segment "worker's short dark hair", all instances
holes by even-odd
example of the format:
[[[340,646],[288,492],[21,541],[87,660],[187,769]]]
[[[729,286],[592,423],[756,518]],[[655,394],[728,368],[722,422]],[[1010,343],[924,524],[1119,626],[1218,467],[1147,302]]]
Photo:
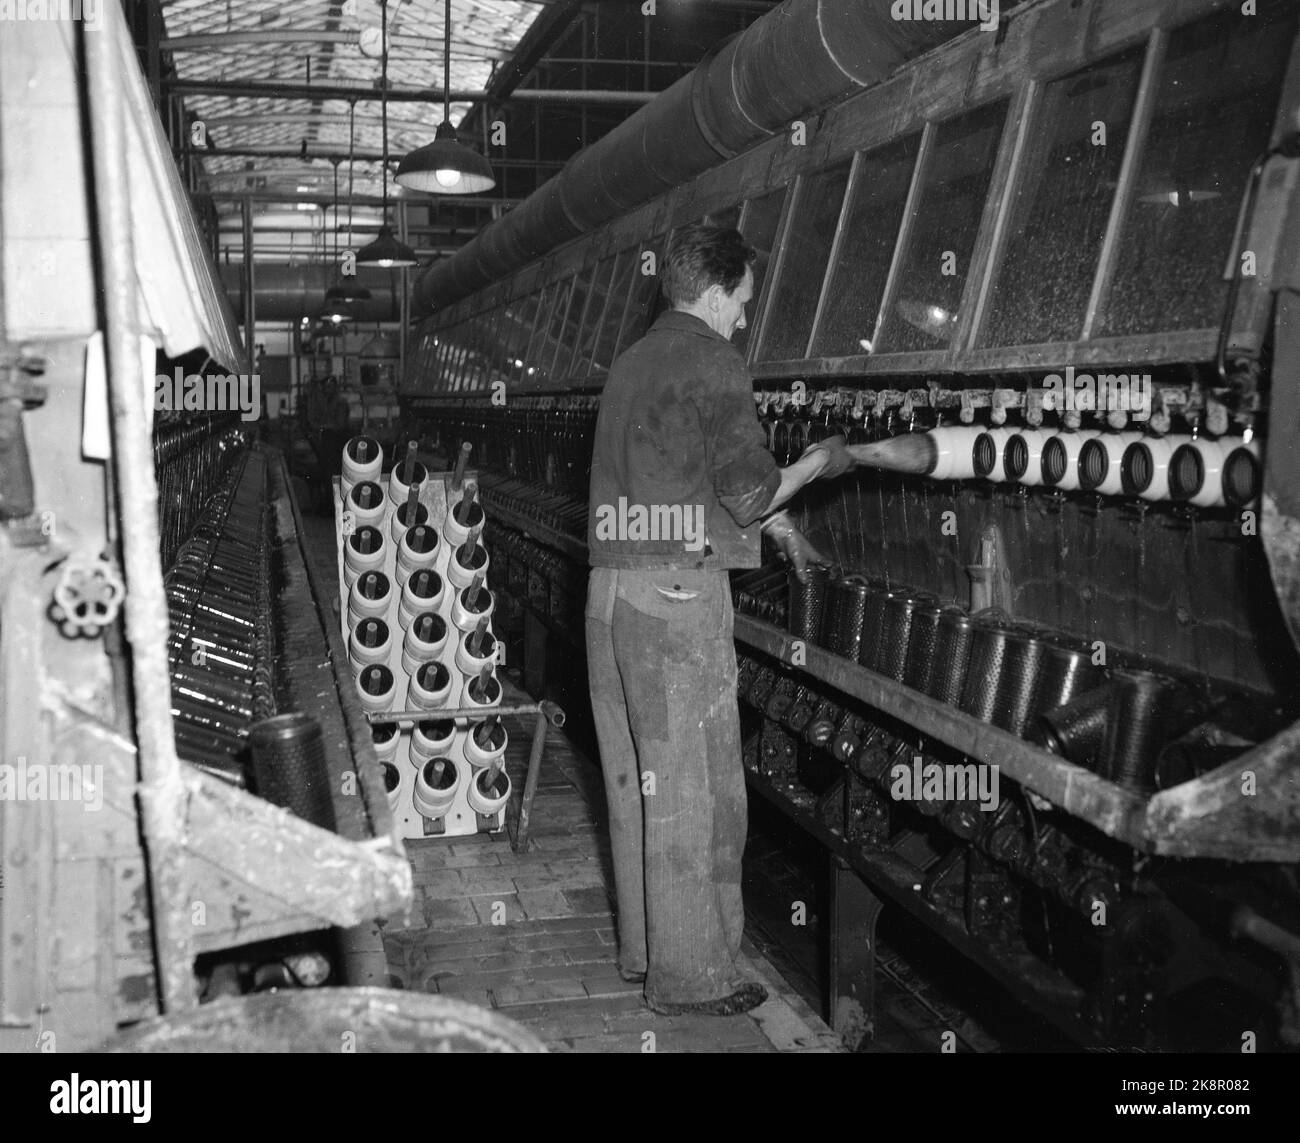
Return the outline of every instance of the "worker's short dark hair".
[[[743,281],[746,269],[756,261],[757,253],[746,241],[738,230],[704,224],[695,224],[680,229],[673,235],[663,260],[661,283],[666,297],[673,306],[690,305],[713,285],[720,285],[728,295],[735,291]]]

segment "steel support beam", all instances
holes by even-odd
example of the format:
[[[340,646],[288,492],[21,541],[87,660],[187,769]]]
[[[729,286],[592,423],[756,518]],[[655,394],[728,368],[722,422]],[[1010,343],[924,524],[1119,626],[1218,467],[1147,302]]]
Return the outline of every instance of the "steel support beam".
[[[201,81],[173,80],[166,85],[169,92],[179,95],[202,95],[214,97],[360,101],[381,102],[382,94],[378,88],[355,85],[292,83],[240,79],[236,80]],[[481,90],[453,90],[448,97],[452,103],[485,103],[512,100],[531,103],[633,105],[649,103],[661,93],[656,91],[590,90],[520,88],[503,98]],[[417,102],[442,104],[445,94],[439,89],[390,87],[387,98],[390,103]]]

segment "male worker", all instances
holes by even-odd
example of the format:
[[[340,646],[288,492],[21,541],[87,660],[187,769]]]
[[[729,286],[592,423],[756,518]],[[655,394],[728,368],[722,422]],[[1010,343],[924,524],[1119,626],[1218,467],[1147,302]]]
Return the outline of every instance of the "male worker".
[[[752,296],[754,251],[737,231],[697,224],[676,233],[664,257],[660,284],[671,306],[640,341],[617,359],[604,388],[593,450],[588,545],[592,567],[586,616],[589,677],[609,810],[619,929],[619,972],[628,981],[644,981],[647,1002],[657,1013],[730,1015],[747,1011],[767,999],[762,986],[742,981],[735,960],[742,940],[741,859],[748,827],[741,754],[732,607],[727,570],[760,564],[760,522],[802,574],[809,560],[824,562],[778,508],[809,480],[841,474],[854,464],[840,437],[821,442],[783,470],[766,450],[744,358],[730,342]]]

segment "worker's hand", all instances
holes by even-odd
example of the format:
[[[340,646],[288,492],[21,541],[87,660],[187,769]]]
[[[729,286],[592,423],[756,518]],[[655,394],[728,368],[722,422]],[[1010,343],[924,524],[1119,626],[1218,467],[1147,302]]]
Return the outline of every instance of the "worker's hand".
[[[793,524],[786,513],[780,511],[765,524],[763,529],[773,540],[779,551],[793,566],[798,579],[802,582],[807,582],[809,565],[832,566],[832,561],[817,549]]]
[[[856,467],[856,458],[848,451],[846,439],[843,435],[834,435],[811,445],[805,450],[800,459],[813,455],[825,454],[825,464],[818,477],[824,479],[833,479]]]

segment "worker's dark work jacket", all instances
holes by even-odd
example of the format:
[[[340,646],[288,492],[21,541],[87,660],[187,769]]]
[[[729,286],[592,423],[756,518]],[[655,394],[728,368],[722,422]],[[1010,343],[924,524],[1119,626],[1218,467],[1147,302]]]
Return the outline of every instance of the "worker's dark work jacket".
[[[780,475],[760,428],[750,377],[740,351],[700,319],[681,310],[662,314],[647,334],[616,360],[603,390],[593,452],[587,541],[591,566],[628,569],[663,568],[714,570],[757,567],[760,563],[759,520],[779,486]]]

